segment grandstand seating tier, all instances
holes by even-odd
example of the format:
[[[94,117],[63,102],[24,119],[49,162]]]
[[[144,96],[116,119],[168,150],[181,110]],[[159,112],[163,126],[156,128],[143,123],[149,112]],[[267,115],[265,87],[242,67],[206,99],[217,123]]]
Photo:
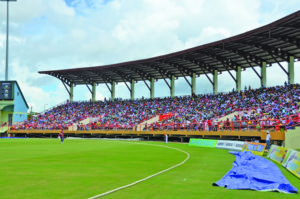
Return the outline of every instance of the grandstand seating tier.
[[[52,109],[36,116],[27,121],[13,125],[8,132],[22,132],[23,130],[32,132],[44,130],[57,130],[61,129],[68,130],[77,130],[79,134],[89,130],[91,134],[108,130],[112,131],[119,130],[135,130],[141,124],[139,130],[150,131],[156,131],[149,134],[157,134],[156,132],[164,130],[171,131],[181,134],[183,130],[201,134],[206,131],[220,131],[220,133],[224,130],[230,132],[254,130],[252,131],[265,130],[275,131],[286,130],[300,124],[300,113],[296,111],[300,109],[300,85],[296,84],[265,88],[245,90],[241,92],[233,92],[225,94],[176,97],[134,100],[122,100],[118,99],[113,102],[109,101],[87,102],[77,102],[67,103]],[[144,123],[159,116],[164,116],[161,121],[152,122],[147,124],[147,128],[142,128]],[[93,118],[92,122],[88,122],[89,118]]]

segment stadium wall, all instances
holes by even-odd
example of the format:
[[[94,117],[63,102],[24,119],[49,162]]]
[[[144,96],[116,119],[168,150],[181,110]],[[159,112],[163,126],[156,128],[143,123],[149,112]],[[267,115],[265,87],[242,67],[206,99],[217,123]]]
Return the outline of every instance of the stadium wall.
[[[264,142],[267,133],[260,131],[149,131],[117,130],[93,130],[89,131],[81,130],[83,131],[64,130],[65,137],[82,137],[111,138],[127,138],[125,137],[134,138],[142,138],[146,140],[163,140],[165,134],[169,134],[169,141],[180,141],[182,142],[189,141],[190,138],[214,139],[218,140],[221,139],[241,141],[248,140],[255,138],[255,140],[261,140],[261,142]],[[33,130],[9,129],[8,133],[16,135],[20,137],[24,136],[29,137],[48,137],[57,136],[60,130],[54,130],[32,129]],[[281,143],[284,139],[285,132],[275,131],[271,133],[272,141],[277,143]]]
[[[296,150],[296,149],[300,149],[300,127],[298,126],[296,127],[294,128],[296,129],[289,129],[285,134],[285,140],[284,147]]]

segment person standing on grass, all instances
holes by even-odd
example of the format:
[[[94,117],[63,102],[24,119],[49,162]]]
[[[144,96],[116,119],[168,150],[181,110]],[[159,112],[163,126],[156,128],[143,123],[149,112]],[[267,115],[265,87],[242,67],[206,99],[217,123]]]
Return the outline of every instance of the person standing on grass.
[[[266,141],[267,145],[267,150],[271,149],[270,148],[270,143],[271,137],[269,131],[267,131]]]
[[[64,138],[63,128],[62,130],[61,128],[60,136],[61,140],[61,144],[63,144]]]
[[[165,142],[167,145],[168,141],[168,136],[169,135],[165,134]]]

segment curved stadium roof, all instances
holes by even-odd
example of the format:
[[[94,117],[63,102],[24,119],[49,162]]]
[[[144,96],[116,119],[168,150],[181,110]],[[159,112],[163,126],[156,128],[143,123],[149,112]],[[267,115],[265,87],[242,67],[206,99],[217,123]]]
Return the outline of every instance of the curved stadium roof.
[[[70,86],[71,83],[77,85],[84,84],[121,82],[149,80],[152,78],[159,79],[171,78],[171,76],[179,77],[190,76],[194,73],[197,75],[206,75],[214,72],[214,70],[223,71],[237,70],[237,67],[248,68],[252,68],[256,66],[261,66],[263,61],[268,64],[277,63],[284,61],[288,61],[290,56],[294,56],[294,58],[300,58],[300,11],[296,12],[274,22],[256,29],[225,39],[207,44],[169,54],[151,58],[109,65],[71,69],[46,71],[39,71],[40,74],[47,74],[55,77],[59,79]]]

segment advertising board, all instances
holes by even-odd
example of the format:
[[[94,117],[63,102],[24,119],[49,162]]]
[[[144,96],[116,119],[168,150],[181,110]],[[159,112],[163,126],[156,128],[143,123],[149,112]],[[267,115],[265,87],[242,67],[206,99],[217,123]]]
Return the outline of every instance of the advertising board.
[[[285,158],[288,151],[288,149],[286,148],[275,145],[272,145],[267,155],[267,157],[281,164],[282,164]]]
[[[189,144],[191,146],[199,146],[204,147],[215,148],[216,144],[217,144],[217,140],[200,139],[191,138]]]
[[[218,140],[215,148],[225,149],[229,150],[238,151],[242,151],[243,147],[245,142],[241,141],[236,141],[222,140]]]
[[[283,166],[285,167],[292,173],[299,178],[300,178],[300,152],[290,149],[289,149],[285,157],[283,162],[282,163]]]
[[[245,142],[244,149],[244,151],[251,151],[253,154],[262,156],[264,152],[266,145],[266,143],[249,142]]]

